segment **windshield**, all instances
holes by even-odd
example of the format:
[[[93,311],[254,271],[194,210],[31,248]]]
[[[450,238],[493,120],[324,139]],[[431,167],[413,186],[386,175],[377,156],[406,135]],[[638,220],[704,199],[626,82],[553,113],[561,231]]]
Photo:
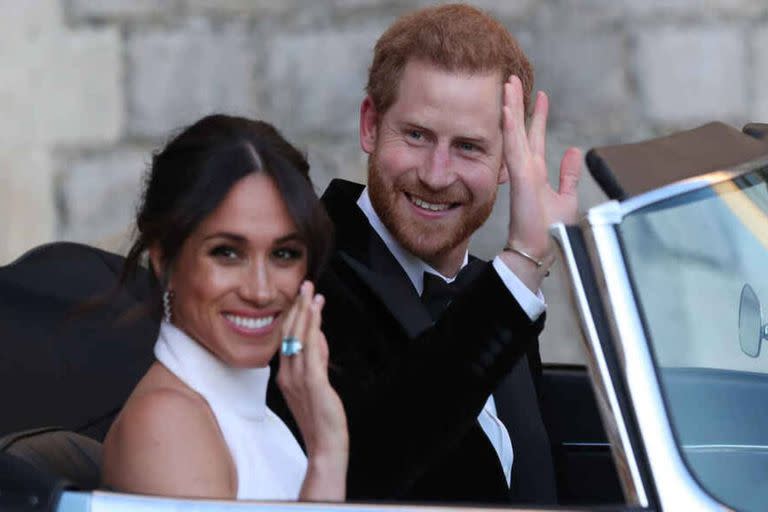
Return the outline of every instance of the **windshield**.
[[[761,334],[767,321],[760,305],[768,304],[768,189],[766,185],[766,168],[696,191],[664,200],[628,214],[618,228],[628,269],[653,353],[673,429],[682,455],[691,472],[704,488],[721,501],[737,509],[760,510],[768,499],[768,341],[761,342]],[[742,293],[747,287],[754,292],[743,302]]]

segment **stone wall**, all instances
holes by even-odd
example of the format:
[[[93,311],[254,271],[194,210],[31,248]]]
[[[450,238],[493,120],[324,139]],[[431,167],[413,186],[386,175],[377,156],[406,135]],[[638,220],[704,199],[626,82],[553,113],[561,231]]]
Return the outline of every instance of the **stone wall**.
[[[30,247],[51,240],[77,240],[123,251],[142,175],[150,155],[171,131],[213,111],[236,113],[270,120],[309,155],[316,184],[321,191],[333,176],[364,179],[364,159],[356,141],[357,112],[373,44],[380,33],[398,14],[432,2],[409,0],[0,0],[0,219],[0,264],[8,262]],[[565,145],[592,146],[636,140],[718,119],[740,126],[749,120],[768,120],[768,89],[758,85],[768,80],[768,5],[762,0],[478,0],[473,3],[496,14],[518,38],[536,66],[537,86],[551,93],[550,166],[554,173]],[[575,324],[562,319],[567,300],[556,277],[544,284],[551,311],[545,347],[555,347],[563,337],[575,337]],[[497,212],[475,241],[476,252],[488,256],[500,247],[505,221],[503,191]],[[581,188],[583,207],[599,202],[601,195],[587,178]],[[557,348],[564,361],[578,357],[569,349]]]

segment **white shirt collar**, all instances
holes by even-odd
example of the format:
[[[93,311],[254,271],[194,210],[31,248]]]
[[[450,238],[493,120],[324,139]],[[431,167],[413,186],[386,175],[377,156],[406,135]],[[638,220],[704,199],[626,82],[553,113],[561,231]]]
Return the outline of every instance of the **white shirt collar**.
[[[439,276],[447,282],[452,282],[456,277],[448,278],[435,269],[430,265],[409,252],[398,242],[382,222],[378,214],[376,213],[370,200],[367,187],[365,187],[358,200],[357,204],[367,218],[371,226],[384,242],[387,247],[404,270],[415,288],[420,297],[423,291],[423,273],[428,272]],[[464,267],[468,262],[468,252],[465,251],[464,258],[460,269]]]

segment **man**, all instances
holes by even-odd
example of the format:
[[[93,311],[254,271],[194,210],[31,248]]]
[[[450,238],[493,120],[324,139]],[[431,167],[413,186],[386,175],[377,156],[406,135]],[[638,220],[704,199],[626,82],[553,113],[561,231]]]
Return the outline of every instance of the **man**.
[[[576,212],[575,188],[580,172],[580,153],[571,148],[562,159],[559,193],[549,188],[544,160],[547,97],[538,94],[527,134],[525,128],[526,106],[532,83],[532,69],[514,39],[501,24],[472,6],[450,5],[425,9],[400,18],[378,40],[360,115],[360,144],[369,157],[367,187],[336,180],[322,198],[336,226],[337,246],[328,271],[317,286],[326,297],[323,328],[330,346],[331,378],[346,407],[350,432],[349,498],[493,502],[509,501],[556,502],[554,478],[548,441],[542,424],[530,368],[539,369],[537,337],[543,325],[544,304],[538,288],[554,258],[548,231],[551,222],[572,218]],[[490,264],[467,256],[469,237],[490,215],[499,184],[510,180],[510,231],[499,238],[507,247]],[[460,292],[431,293],[431,289],[454,280],[463,284]]]

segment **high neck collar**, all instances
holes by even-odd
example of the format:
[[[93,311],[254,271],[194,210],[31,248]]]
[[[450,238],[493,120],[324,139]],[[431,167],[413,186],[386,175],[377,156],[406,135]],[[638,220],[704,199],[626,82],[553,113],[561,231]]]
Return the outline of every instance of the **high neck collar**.
[[[212,399],[226,400],[234,411],[247,418],[262,419],[266,416],[266,394],[270,371],[270,367],[258,368],[231,368],[180,329],[168,322],[163,320],[154,352],[157,359],[191,388],[210,401]]]

